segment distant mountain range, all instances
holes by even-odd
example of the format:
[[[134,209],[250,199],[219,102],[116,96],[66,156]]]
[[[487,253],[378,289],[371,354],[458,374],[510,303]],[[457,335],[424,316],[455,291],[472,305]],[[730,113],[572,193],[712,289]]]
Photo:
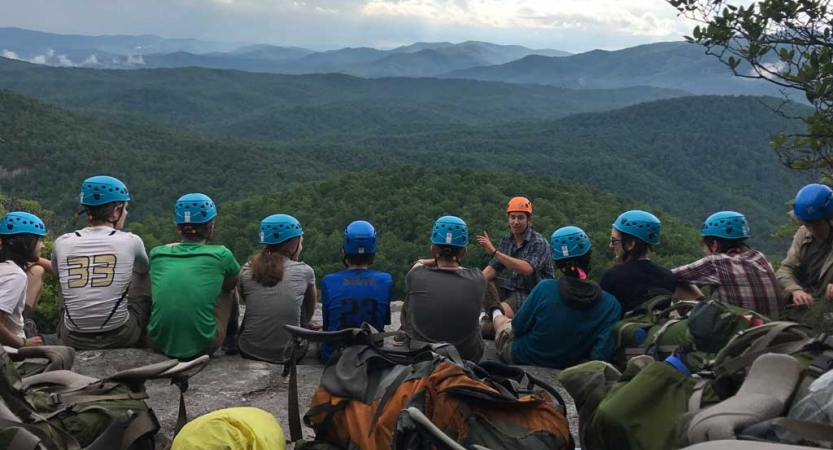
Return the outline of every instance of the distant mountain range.
[[[570,53],[549,49],[532,49],[515,45],[502,45],[472,41],[455,44],[447,42],[421,42],[388,50],[369,48],[350,48],[321,52],[295,47],[283,47],[264,44],[238,47],[228,43],[209,42],[192,39],[166,39],[151,35],[135,36],[91,36],[63,35],[12,28],[0,28],[0,56],[46,65],[118,69],[199,67],[220,69],[295,74],[336,72],[365,77],[407,76],[412,77],[434,76],[457,70],[505,63],[531,55],[552,57],[565,56]]]
[[[779,95],[778,87],[764,81],[734,77],[729,69],[714,56],[706,54],[702,47],[684,42],[664,42],[633,47],[615,51],[596,50],[561,58],[532,55],[505,64],[459,70],[442,77],[518,83],[544,84],[576,89],[611,89],[641,85],[685,90],[694,94],[714,94],[727,95],[736,94]]]

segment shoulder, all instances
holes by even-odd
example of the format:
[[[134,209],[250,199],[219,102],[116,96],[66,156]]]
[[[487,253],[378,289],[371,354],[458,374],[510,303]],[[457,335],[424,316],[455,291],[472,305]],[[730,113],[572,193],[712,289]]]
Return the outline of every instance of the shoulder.
[[[53,249],[58,246],[65,245],[68,241],[77,236],[75,233],[71,232],[72,233],[66,233],[58,237],[53,243]]]
[[[8,280],[22,280],[25,284],[27,280],[27,276],[23,269],[18,266],[18,265],[11,261],[7,261],[3,262],[0,262],[0,278]]]

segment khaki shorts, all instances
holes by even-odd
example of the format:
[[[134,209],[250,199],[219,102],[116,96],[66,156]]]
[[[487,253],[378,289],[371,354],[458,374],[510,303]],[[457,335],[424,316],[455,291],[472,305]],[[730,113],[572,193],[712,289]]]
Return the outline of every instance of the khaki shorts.
[[[138,274],[134,272],[131,281],[127,296],[129,318],[125,323],[116,329],[98,333],[80,332],[70,330],[65,327],[63,319],[63,310],[58,325],[58,334],[61,345],[69,346],[79,350],[95,350],[117,348],[144,347],[145,330],[150,318],[151,307],[150,282],[149,274]]]
[[[511,321],[508,321],[499,327],[496,331],[495,343],[498,354],[501,360],[507,364],[513,364],[512,357],[512,345],[515,338]]]

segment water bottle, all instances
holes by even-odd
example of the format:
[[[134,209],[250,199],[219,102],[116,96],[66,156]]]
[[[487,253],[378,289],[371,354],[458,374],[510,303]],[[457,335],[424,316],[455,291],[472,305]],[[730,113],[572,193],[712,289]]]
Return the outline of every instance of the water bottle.
[[[667,363],[678,370],[686,376],[686,377],[691,376],[690,370],[688,368],[682,361],[677,354],[673,354],[664,360]]]

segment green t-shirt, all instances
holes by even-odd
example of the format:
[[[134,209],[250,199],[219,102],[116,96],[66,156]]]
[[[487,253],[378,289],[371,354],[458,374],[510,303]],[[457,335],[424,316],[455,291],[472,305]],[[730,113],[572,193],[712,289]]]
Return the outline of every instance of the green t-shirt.
[[[177,245],[155,247],[149,255],[153,298],[151,318],[148,327],[148,335],[155,348],[172,357],[183,358],[194,356],[203,350],[216,336],[217,330],[214,313],[214,305],[225,278],[236,276],[240,270],[240,266],[226,247],[221,245],[209,245],[191,242],[184,242]]]

